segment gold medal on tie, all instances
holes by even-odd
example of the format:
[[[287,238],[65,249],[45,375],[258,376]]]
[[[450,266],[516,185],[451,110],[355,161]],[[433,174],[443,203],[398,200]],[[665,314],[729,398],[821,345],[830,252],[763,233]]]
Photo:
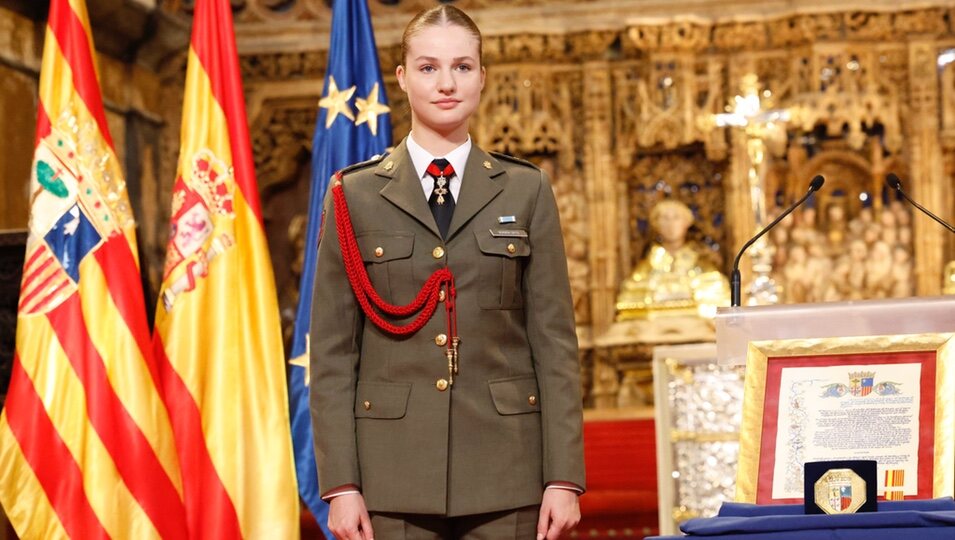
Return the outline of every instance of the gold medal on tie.
[[[443,175],[436,179],[438,188],[433,191],[438,195],[436,201],[438,205],[443,205],[445,201],[444,196],[448,191],[445,186],[446,186],[447,182]]]

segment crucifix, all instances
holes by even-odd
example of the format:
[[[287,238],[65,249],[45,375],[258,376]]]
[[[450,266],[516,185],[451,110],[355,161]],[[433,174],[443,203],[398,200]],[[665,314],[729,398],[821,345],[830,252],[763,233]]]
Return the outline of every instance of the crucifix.
[[[705,130],[721,127],[737,128],[742,136],[742,141],[745,151],[746,176],[754,226],[748,234],[755,235],[767,222],[765,178],[768,165],[767,152],[767,141],[785,139],[787,124],[790,120],[791,112],[787,109],[763,108],[770,104],[771,92],[767,89],[760,93],[757,75],[750,73],[743,76],[740,84],[741,94],[734,97],[724,113],[710,115],[706,120]],[[748,252],[752,265],[753,278],[749,287],[749,299],[747,303],[753,305],[776,304],[779,298],[776,282],[771,278],[772,256],[764,237],[759,239]]]

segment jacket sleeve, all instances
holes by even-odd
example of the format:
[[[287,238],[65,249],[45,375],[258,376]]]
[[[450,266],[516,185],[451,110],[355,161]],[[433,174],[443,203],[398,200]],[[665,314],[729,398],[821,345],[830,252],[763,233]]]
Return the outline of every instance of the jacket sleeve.
[[[361,486],[356,439],[354,409],[360,351],[360,343],[364,319],[345,272],[338,236],[331,188],[325,199],[323,231],[319,243],[313,297],[310,335],[310,408],[321,494],[346,483]]]
[[[578,353],[574,314],[565,254],[555,197],[546,174],[542,171],[537,196],[529,227],[531,254],[524,271],[523,282],[524,307],[527,332],[540,392],[543,436],[543,479],[545,483],[559,481],[570,482],[585,489],[582,431],[582,405]]]

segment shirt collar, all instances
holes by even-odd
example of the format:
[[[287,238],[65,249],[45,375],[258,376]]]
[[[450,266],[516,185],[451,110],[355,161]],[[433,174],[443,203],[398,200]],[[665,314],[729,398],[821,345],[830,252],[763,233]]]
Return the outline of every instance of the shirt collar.
[[[427,173],[427,168],[433,160],[441,156],[433,156],[413,139],[413,135],[409,134],[406,145],[414,167],[419,179],[424,178]],[[468,139],[462,144],[444,156],[454,169],[456,178],[463,178],[468,157],[472,146],[472,142],[469,135]]]

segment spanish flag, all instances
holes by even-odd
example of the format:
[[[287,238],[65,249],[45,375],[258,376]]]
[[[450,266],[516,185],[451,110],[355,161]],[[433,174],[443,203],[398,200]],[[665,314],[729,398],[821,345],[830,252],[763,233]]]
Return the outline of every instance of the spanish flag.
[[[122,173],[108,129],[97,77],[90,28],[84,0],[51,0],[40,76],[37,132],[31,183],[31,217],[19,300],[14,363],[9,391],[0,421],[0,502],[21,538],[185,538],[187,534],[179,466],[169,417],[158,389],[159,374],[152,352],[138,265],[134,223]]]
[[[173,187],[170,232],[153,336],[165,399],[168,404],[182,469],[184,498],[190,535],[194,538],[297,538],[299,534],[299,506],[292,455],[283,350],[277,296],[262,223],[229,0],[197,0],[187,67],[178,171]]]

